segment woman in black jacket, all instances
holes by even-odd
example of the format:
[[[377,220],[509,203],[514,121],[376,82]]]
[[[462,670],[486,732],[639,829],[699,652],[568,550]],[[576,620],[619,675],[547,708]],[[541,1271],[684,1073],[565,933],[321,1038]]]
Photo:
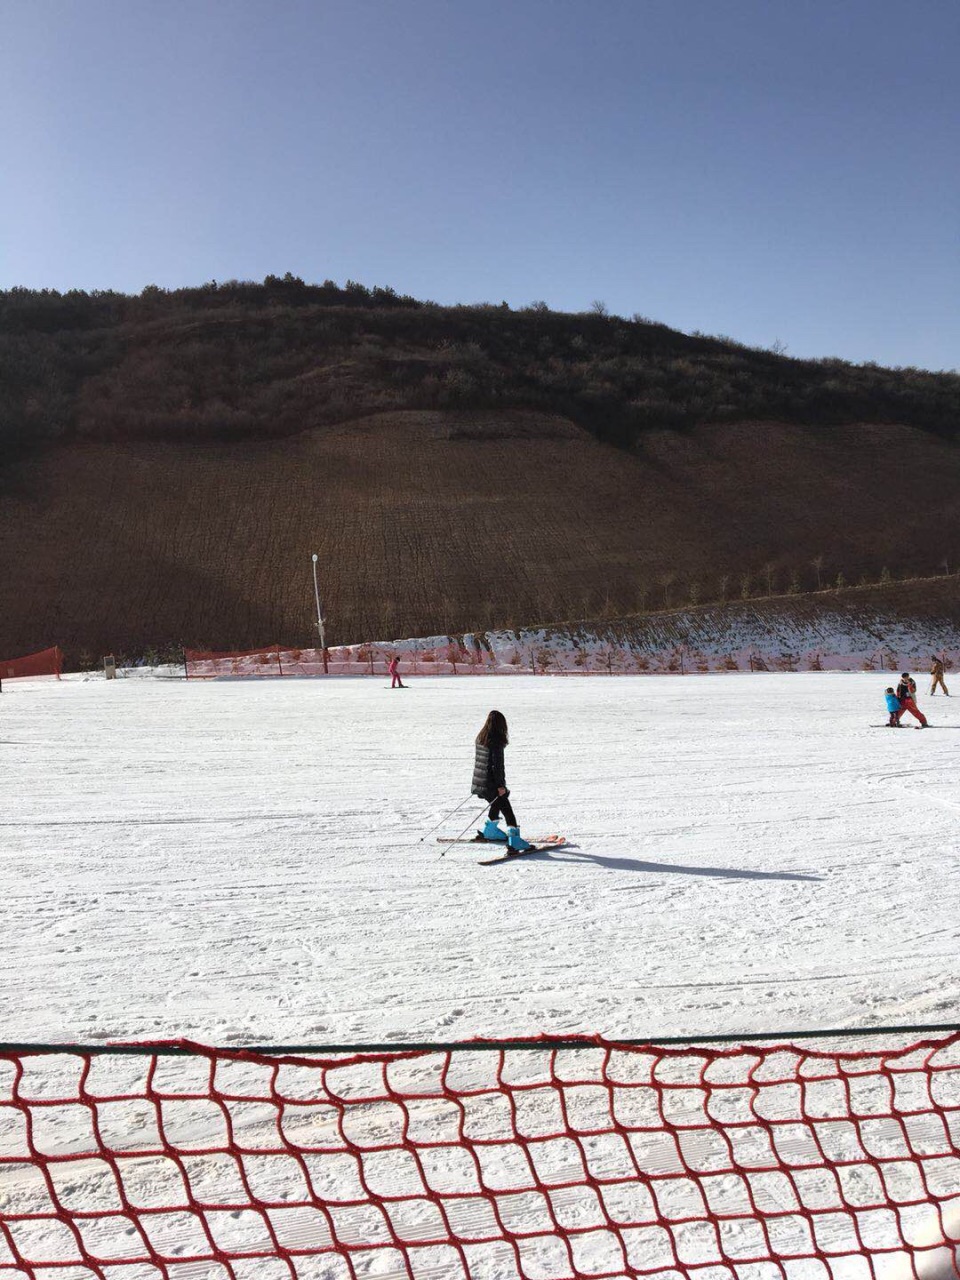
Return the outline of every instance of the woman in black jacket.
[[[504,750],[509,741],[507,723],[502,713],[492,709],[476,738],[476,750],[472,789],[472,793],[491,802],[488,818],[480,835],[486,840],[506,842],[512,852],[522,852],[531,847],[520,835],[515,815],[509,800],[509,791],[506,786]],[[498,822],[501,812],[507,823],[508,831],[504,833]]]

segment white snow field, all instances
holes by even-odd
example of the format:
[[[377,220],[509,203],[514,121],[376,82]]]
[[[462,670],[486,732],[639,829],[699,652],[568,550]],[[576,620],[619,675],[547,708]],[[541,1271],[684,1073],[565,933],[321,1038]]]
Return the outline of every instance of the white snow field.
[[[2,1040],[8,1043],[190,1038],[217,1045],[352,1044],[576,1033],[635,1038],[957,1021],[960,1013],[960,700],[920,698],[935,727],[925,732],[883,729],[885,674],[810,673],[598,678],[422,678],[391,692],[383,679],[24,681],[5,684],[0,701],[3,798]],[[455,846],[444,856],[428,829],[469,792],[475,735],[490,707],[502,709],[511,727],[506,772],[524,832],[566,834],[567,848],[492,867],[477,866],[487,847]],[[454,835],[480,806],[472,801],[441,829]]]

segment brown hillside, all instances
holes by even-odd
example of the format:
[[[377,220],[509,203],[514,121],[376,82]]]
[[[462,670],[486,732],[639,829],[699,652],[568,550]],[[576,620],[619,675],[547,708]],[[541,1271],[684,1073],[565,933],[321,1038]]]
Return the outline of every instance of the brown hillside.
[[[713,423],[678,432],[646,431],[630,453],[606,444],[564,417],[530,411],[449,411],[388,412],[281,438],[242,443],[67,439],[27,458],[0,509],[0,655],[60,642],[72,653],[138,649],[170,641],[220,648],[247,647],[277,639],[296,645],[315,636],[309,553],[318,551],[331,643],[350,642],[378,635],[428,634],[681,604],[690,598],[741,594],[740,574],[749,574],[748,590],[815,585],[814,558],[824,556],[823,577],[935,572],[960,554],[960,450],[949,440],[914,427],[881,424],[820,427],[772,423]]]

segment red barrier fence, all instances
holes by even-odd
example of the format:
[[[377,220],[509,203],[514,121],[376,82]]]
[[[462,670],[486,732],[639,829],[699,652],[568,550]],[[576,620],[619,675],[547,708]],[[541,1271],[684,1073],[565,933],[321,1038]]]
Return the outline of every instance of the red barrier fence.
[[[686,647],[649,652],[611,645],[579,646],[570,643],[507,647],[498,655],[485,648],[467,647],[455,642],[443,646],[394,648],[382,643],[328,649],[327,672],[333,675],[386,675],[391,656],[398,656],[400,676],[513,674],[605,676],[631,674],[686,674],[732,671],[783,671],[857,670],[898,672],[905,669],[924,674],[929,668],[930,652],[903,654],[888,648],[857,655],[837,655],[815,650],[794,653],[764,654],[753,648],[708,654]],[[185,650],[187,678],[216,678],[248,676],[308,676],[324,674],[323,654],[317,649],[289,649],[274,644],[257,650],[229,653]],[[956,668],[960,653],[940,653],[948,672]]]
[[[236,676],[279,676],[283,674],[279,646],[269,646],[258,650],[231,652],[204,651],[184,649],[185,672],[187,678],[208,678]]]
[[[230,1050],[200,1046],[0,1047],[0,1275],[12,1279],[186,1277],[355,1280],[372,1275],[421,1280],[587,1280],[694,1277],[702,1280],[900,1280],[921,1276],[956,1280],[960,1219],[960,1031],[930,1031],[921,1036],[882,1032],[770,1042],[615,1045],[598,1041],[429,1046],[422,1049]]]
[[[187,678],[223,678],[245,676],[308,676],[325,674],[321,650],[286,649],[274,644],[258,650],[233,653],[191,650],[184,651]],[[530,675],[532,664],[498,666],[487,651],[468,650],[454,646],[439,648],[397,650],[400,675],[507,673],[516,670]],[[359,646],[355,648],[334,648],[327,651],[326,672],[332,675],[387,675],[392,652],[386,646]]]
[[[35,653],[18,658],[0,661],[0,679],[10,679],[35,676],[54,676],[59,679],[62,669],[62,656],[58,647],[55,646]]]

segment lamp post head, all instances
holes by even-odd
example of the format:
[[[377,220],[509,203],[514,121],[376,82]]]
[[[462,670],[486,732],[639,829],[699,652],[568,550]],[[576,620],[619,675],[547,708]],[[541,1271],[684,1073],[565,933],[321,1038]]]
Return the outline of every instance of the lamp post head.
[[[315,563],[318,561],[318,557],[317,553],[313,553],[312,558],[313,562]]]

